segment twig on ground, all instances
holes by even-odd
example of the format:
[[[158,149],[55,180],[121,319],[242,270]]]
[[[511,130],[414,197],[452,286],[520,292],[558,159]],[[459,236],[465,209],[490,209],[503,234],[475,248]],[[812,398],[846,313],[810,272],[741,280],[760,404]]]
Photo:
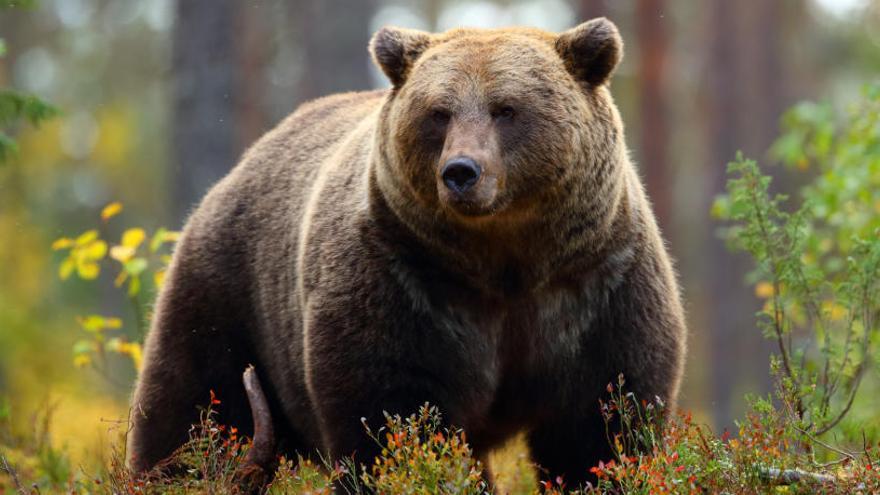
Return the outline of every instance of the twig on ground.
[[[0,455],[0,470],[5,471],[10,477],[14,485],[17,492],[21,494],[27,494],[22,485],[15,470],[9,463],[8,459],[4,455]]]

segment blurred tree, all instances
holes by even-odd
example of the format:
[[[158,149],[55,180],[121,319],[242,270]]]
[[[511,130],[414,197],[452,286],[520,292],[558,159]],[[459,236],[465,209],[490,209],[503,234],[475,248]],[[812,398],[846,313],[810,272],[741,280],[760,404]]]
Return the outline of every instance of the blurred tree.
[[[667,18],[664,12],[665,0],[637,0],[635,13],[637,42],[638,46],[639,124],[639,155],[643,163],[641,168],[646,180],[646,186],[661,227],[666,230],[670,221],[672,194],[668,155],[668,143],[670,139],[668,124],[666,77],[665,73],[668,47]]]
[[[780,34],[789,10],[804,8],[801,2],[766,2],[762,0],[736,2],[713,0],[708,4],[706,57],[707,91],[706,119],[708,168],[705,204],[707,209],[714,195],[725,189],[725,165],[740,150],[751,156],[764,156],[776,134],[777,122],[782,110],[791,103],[793,95],[785,94],[788,60],[783,55],[785,47]],[[752,327],[751,316],[759,304],[742,289],[743,276],[748,266],[743,257],[731,255],[712,229],[706,232],[706,276],[710,285],[708,302],[712,308],[708,323],[711,333],[712,393],[716,411],[716,424],[720,427],[732,427],[732,421],[741,411],[735,409],[732,401],[742,389],[755,389],[756,384],[766,392],[770,387],[769,375],[762,369],[755,369],[753,362],[765,362],[770,347],[755,334],[743,331]]]
[[[270,123],[270,119],[266,110],[267,99],[266,94],[267,87],[266,74],[269,62],[268,43],[270,37],[266,34],[269,30],[267,15],[271,15],[270,9],[256,2],[237,6],[238,13],[235,20],[234,30],[236,41],[235,78],[236,90],[234,99],[237,134],[237,146],[239,150],[245,149],[266,131]]]
[[[581,21],[588,20],[597,17],[608,16],[608,7],[606,4],[607,0],[577,0],[577,10]]]
[[[377,0],[360,0],[356,2],[341,0],[326,0],[320,1],[296,0],[290,14],[299,31],[304,52],[304,72],[301,77],[298,96],[300,101],[340,92],[367,89],[371,87],[367,47],[370,36],[369,22],[377,6]]]
[[[242,151],[267,130],[269,122],[264,104],[266,90],[265,71],[268,62],[265,29],[265,10],[260,3],[242,3],[231,0],[188,0],[177,2],[177,15],[173,39],[174,99],[173,103],[174,123],[172,160],[177,216],[181,219],[210,187],[233,167]]]
[[[234,163],[237,154],[233,98],[235,94],[235,65],[229,62],[235,60],[234,37],[236,6],[235,0],[187,0],[177,2],[177,16],[173,36],[173,62],[174,78],[172,150],[173,181],[178,214],[182,217],[213,183],[227,172]]]
[[[173,173],[178,216],[182,217],[216,180],[222,177],[236,162],[242,150],[269,128],[270,120],[266,109],[270,101],[266,80],[266,70],[270,61],[267,31],[270,23],[267,18],[286,8],[297,33],[296,61],[283,61],[302,67],[297,86],[290,99],[297,103],[319,96],[345,91],[369,89],[370,85],[367,45],[370,36],[368,22],[377,6],[375,0],[353,2],[300,0],[286,4],[241,3],[230,0],[189,0],[177,2],[177,16],[174,32],[173,65],[175,78],[174,91]]]
[[[710,281],[710,293],[708,303],[712,304],[708,325],[711,335],[711,394],[715,408],[715,419],[717,427],[729,427],[734,417],[731,402],[736,379],[735,364],[742,355],[736,338],[747,338],[752,334],[742,331],[753,326],[749,301],[743,298],[740,281],[747,268],[742,257],[733,258],[711,228],[707,230],[707,274]],[[738,32],[731,29],[731,21],[741,12],[736,3],[725,0],[711,0],[708,17],[707,70],[708,95],[707,116],[708,167],[707,206],[713,196],[723,190],[726,180],[725,165],[734,155],[741,142],[741,134],[736,118],[742,95],[738,83]]]
[[[423,9],[428,28],[433,31],[437,29],[439,24],[440,15],[443,9],[445,3],[444,0],[425,0]]]

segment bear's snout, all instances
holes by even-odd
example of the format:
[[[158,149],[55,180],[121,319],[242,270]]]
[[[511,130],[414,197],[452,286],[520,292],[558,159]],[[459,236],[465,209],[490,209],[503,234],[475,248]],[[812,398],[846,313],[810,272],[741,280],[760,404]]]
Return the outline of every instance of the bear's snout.
[[[446,186],[453,192],[459,194],[463,194],[473,187],[479,179],[483,169],[472,158],[466,157],[457,157],[447,161],[442,168],[441,173],[441,177]]]

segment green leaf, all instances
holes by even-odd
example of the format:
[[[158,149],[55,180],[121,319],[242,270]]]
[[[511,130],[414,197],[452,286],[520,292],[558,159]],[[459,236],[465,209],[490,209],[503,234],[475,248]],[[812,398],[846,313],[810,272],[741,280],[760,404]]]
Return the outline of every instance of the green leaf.
[[[157,252],[164,242],[164,238],[167,231],[164,227],[160,227],[155,233],[151,239],[150,243],[149,248],[151,252]]]
[[[129,281],[128,290],[127,292],[129,297],[133,297],[137,296],[140,291],[141,286],[141,282],[139,277],[132,277]]]
[[[95,347],[94,342],[87,340],[78,340],[73,347],[73,352],[75,355],[84,354],[88,354],[94,351]]]
[[[32,125],[37,126],[43,121],[59,114],[58,110],[54,107],[34,96],[21,93],[13,90],[6,89],[0,91],[0,125],[7,126],[11,125],[22,119],[28,120]]]
[[[140,258],[134,258],[125,263],[124,267],[127,273],[132,276],[135,277],[141,274],[148,267],[148,263],[146,259],[138,257]]]
[[[18,153],[18,146],[16,142],[4,132],[0,131],[0,164],[9,160]]]
[[[0,0],[0,9],[23,8],[31,8],[35,6],[35,0]]]

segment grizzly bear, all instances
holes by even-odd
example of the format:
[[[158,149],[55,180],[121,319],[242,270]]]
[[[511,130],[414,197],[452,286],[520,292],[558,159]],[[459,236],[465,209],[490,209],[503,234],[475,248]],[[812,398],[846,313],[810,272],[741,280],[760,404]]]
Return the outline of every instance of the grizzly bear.
[[[159,296],[146,346],[145,364],[133,397],[128,463],[135,470],[149,469],[184,442],[211,390],[219,399],[220,420],[248,432],[252,422],[240,373],[252,362],[264,388],[281,453],[345,455],[369,462],[379,448],[366,434],[362,423],[382,425],[384,412],[409,414],[426,402],[439,407],[447,423],[464,429],[478,459],[518,432],[524,432],[534,462],[550,476],[563,475],[570,486],[589,478],[588,468],[611,455],[598,401],[621,372],[637,397],[674,403],[681,376],[686,333],[676,279],[637,171],[628,157],[621,120],[609,91],[609,81],[622,56],[622,41],[614,24],[600,17],[559,35],[535,29],[456,29],[440,34],[384,27],[371,39],[370,52],[393,86],[388,90],[334,95],[305,104],[246,152],[239,164],[209,192],[186,225]]]

